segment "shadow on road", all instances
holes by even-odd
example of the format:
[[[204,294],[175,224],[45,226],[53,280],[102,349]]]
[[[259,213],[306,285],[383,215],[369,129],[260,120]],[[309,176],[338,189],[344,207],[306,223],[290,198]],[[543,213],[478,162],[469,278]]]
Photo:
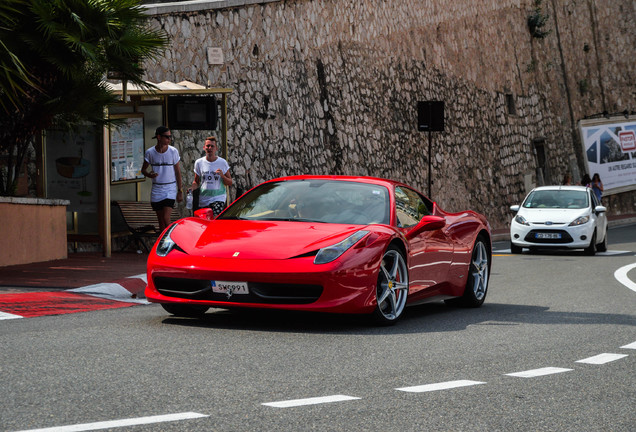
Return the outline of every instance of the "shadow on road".
[[[523,324],[543,324],[547,325],[572,324],[603,324],[636,326],[636,315],[575,312],[549,311],[549,307],[490,303],[485,303],[480,309],[467,309],[450,307],[442,303],[433,303],[408,308],[404,316],[396,325],[389,327],[377,327],[366,316],[354,315],[340,315],[300,312],[257,310],[233,310],[211,309],[200,318],[183,318],[171,316],[164,319],[162,324],[205,328],[230,329],[266,332],[293,333],[342,334],[378,335],[452,332],[461,331],[472,325],[507,326]]]

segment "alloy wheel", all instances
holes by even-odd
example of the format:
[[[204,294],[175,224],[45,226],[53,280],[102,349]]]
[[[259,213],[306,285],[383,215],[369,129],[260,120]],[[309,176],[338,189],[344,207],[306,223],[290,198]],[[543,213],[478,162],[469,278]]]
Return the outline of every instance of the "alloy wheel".
[[[473,251],[470,269],[471,274],[472,290],[474,296],[477,301],[482,301],[486,294],[489,277],[489,255],[486,247],[482,241],[478,241]]]
[[[379,274],[376,292],[377,303],[376,316],[380,322],[387,323],[394,323],[402,314],[406,304],[408,293],[408,270],[403,256],[396,248],[389,248],[383,257]]]

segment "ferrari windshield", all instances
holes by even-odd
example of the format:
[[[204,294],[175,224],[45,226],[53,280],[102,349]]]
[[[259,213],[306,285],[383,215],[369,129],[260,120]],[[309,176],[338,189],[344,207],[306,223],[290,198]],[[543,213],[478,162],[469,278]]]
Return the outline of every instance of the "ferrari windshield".
[[[562,209],[581,209],[589,207],[588,196],[587,191],[577,190],[538,190],[530,193],[523,204],[523,208],[539,208]]]
[[[389,194],[386,188],[378,185],[348,181],[316,179],[290,180],[263,184],[243,196],[218,217],[221,219],[274,220],[304,221],[345,224],[388,224],[390,215],[389,208]]]

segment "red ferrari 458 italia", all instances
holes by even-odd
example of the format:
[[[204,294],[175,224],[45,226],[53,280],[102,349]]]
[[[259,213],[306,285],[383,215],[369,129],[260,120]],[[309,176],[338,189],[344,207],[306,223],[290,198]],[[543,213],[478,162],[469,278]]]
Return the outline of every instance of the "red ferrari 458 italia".
[[[369,314],[381,324],[393,324],[402,316],[407,305],[443,300],[471,307],[479,307],[486,297],[491,263],[491,237],[489,225],[485,217],[472,211],[448,213],[413,188],[398,182],[378,178],[339,176],[293,176],[267,181],[245,193],[214,219],[206,208],[196,212],[197,216],[178,220],[164,231],[149,255],[146,296],[149,301],[159,303],[171,314],[183,316],[199,316],[211,308],[260,308],[341,313]]]

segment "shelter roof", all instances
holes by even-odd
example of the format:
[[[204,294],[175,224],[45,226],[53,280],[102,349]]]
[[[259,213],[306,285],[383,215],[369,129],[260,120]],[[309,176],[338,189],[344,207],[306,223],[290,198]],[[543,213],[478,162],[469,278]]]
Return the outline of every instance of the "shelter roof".
[[[126,93],[129,95],[135,94],[150,95],[188,94],[194,94],[231,93],[233,89],[223,88],[209,88],[205,86],[184,80],[178,83],[168,81],[164,81],[160,83],[146,82],[149,86],[154,87],[154,89],[149,90],[132,83],[126,83]],[[123,94],[123,83],[117,83],[105,82],[107,87],[116,94]]]

